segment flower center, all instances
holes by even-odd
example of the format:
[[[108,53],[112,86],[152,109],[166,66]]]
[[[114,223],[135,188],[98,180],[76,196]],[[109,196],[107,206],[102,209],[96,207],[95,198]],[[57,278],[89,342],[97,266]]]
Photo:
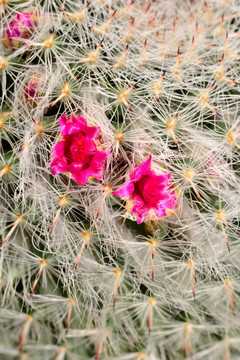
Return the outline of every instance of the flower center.
[[[146,204],[150,204],[150,203],[154,206],[155,204],[156,206],[159,201],[159,197],[157,197],[154,190],[155,190],[152,183],[151,178],[149,175],[145,175],[147,176],[143,176],[139,181],[134,184],[135,193],[141,197]]]
[[[134,184],[134,190],[136,191],[134,191],[137,195],[141,196],[144,201],[144,191],[143,191],[145,186],[148,181],[149,176],[143,176],[141,179]]]
[[[167,194],[163,194],[163,188],[157,184],[151,176],[147,175],[145,175],[138,181],[134,184],[134,193],[141,197],[147,207],[153,208],[157,207],[159,203],[159,201],[164,200]]]
[[[84,159],[85,147],[84,136],[81,134],[73,134],[75,135],[70,135],[70,142],[67,153],[67,157],[69,161],[69,163],[74,162],[82,162]]]

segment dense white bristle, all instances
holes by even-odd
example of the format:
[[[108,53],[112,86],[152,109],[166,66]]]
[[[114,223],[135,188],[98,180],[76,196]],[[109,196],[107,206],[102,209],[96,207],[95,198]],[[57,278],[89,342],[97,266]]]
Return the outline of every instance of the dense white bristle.
[[[184,358],[199,360],[237,360],[240,355],[239,327],[240,281],[239,277],[240,141],[239,97],[240,71],[240,4],[238,0],[181,1],[153,0],[148,1],[110,0],[72,1],[48,0],[41,2],[32,1],[0,0],[0,237],[0,326],[0,358],[46,360],[108,359],[113,360],[179,360]],[[104,164],[102,181],[91,177],[84,186],[79,186],[67,172],[51,175],[50,153],[61,138],[59,116],[82,115],[90,126],[99,126],[101,141],[97,143],[101,151],[111,151]],[[161,218],[149,217],[139,226],[129,204],[112,193],[128,180],[132,171],[152,155],[152,170],[158,174],[171,173],[170,185],[177,198],[177,208]],[[13,47],[6,39],[6,31],[19,13],[35,13],[36,23],[27,34],[16,35]]]

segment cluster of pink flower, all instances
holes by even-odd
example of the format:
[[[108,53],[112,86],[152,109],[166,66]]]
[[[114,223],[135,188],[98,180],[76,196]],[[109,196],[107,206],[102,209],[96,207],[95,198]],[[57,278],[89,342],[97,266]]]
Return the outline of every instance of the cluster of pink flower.
[[[96,143],[101,141],[100,128],[95,126],[89,126],[83,117],[71,115],[70,120],[64,115],[60,117],[60,124],[63,140],[56,145],[52,151],[51,157],[53,158],[49,165],[51,166],[53,175],[63,172],[71,173],[72,179],[80,185],[86,184],[90,176],[100,180],[102,179],[105,159],[112,154],[110,151],[99,151]],[[118,189],[113,194],[132,203],[131,213],[135,215],[139,224],[143,222],[148,215],[150,211],[153,211],[156,217],[162,217],[167,215],[166,210],[178,207],[175,192],[169,185],[170,173],[158,175],[151,168],[151,155],[148,160],[136,167],[130,174],[130,180]],[[22,39],[28,38],[36,25],[38,16],[35,12],[31,12],[27,13],[21,12],[12,20],[5,32],[2,40],[5,46],[13,50],[21,45]],[[33,79],[28,83],[24,93],[26,101],[32,101],[33,105],[36,103],[38,95],[37,91],[38,80]]]
[[[77,184],[82,185],[86,184],[90,176],[100,180],[102,179],[105,159],[112,154],[110,151],[99,151],[96,143],[101,141],[100,128],[95,126],[89,126],[84,118],[80,116],[77,117],[72,114],[69,120],[65,114],[60,117],[60,124],[63,140],[56,145],[52,151],[51,157],[53,158],[49,165],[51,166],[53,175],[64,172],[70,173],[73,179]],[[138,225],[142,223],[149,213],[153,211],[156,217],[162,217],[167,215],[166,210],[177,208],[177,201],[175,191],[171,188],[169,183],[170,177],[169,173],[157,175],[155,171],[151,169],[151,155],[147,160],[134,169],[130,174],[130,180],[118,189],[111,193],[132,203],[131,213],[136,215]],[[29,37],[32,31],[37,24],[38,15],[34,12],[25,13],[23,12],[17,14],[8,27],[3,36],[3,42],[6,47],[13,50],[21,45],[21,40]],[[35,105],[38,95],[37,91],[38,80],[33,79],[28,83],[24,93],[26,101],[31,101]]]
[[[51,156],[53,158],[49,165],[52,167],[52,174],[55,175],[63,172],[67,172],[71,173],[72,179],[80,185],[86,184],[90,175],[100,180],[102,179],[105,159],[112,154],[110,151],[99,151],[96,144],[101,143],[100,128],[95,126],[88,126],[87,122],[82,116],[76,116],[72,114],[69,120],[66,115],[62,115],[59,120],[61,129],[62,141],[57,144],[52,151]],[[135,214],[138,224],[142,223],[148,215],[150,211],[153,211],[156,217],[162,217],[167,215],[166,210],[177,208],[177,201],[175,192],[171,187],[169,182],[171,175],[168,173],[157,175],[155,171],[151,169],[151,162],[152,158],[150,155],[147,160],[134,169],[130,174],[130,179],[118,189],[111,194],[132,202],[131,214]]]
[[[36,26],[38,22],[39,15],[35,12],[19,12],[13,20],[11,21],[3,35],[2,40],[5,47],[6,48],[13,50],[20,47],[23,39],[26,39],[30,37],[33,30]]]

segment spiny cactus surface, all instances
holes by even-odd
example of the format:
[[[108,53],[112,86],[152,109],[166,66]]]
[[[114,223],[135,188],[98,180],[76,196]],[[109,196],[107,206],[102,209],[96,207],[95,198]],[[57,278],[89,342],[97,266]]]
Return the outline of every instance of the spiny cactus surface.
[[[104,360],[240,360],[240,231],[239,226],[240,204],[240,87],[240,0],[181,1],[168,0],[92,0],[88,1],[58,0],[0,0],[0,297],[0,360]]]

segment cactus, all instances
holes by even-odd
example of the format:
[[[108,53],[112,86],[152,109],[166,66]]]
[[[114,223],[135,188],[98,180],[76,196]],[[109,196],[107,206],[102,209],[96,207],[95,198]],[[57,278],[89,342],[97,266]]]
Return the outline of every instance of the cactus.
[[[240,167],[239,72],[240,2],[236,0],[203,1],[125,0],[60,1],[54,0],[34,1],[0,0],[0,224],[0,359],[69,360],[176,360],[180,359],[211,360],[232,360],[240,358],[240,296],[239,257]]]

